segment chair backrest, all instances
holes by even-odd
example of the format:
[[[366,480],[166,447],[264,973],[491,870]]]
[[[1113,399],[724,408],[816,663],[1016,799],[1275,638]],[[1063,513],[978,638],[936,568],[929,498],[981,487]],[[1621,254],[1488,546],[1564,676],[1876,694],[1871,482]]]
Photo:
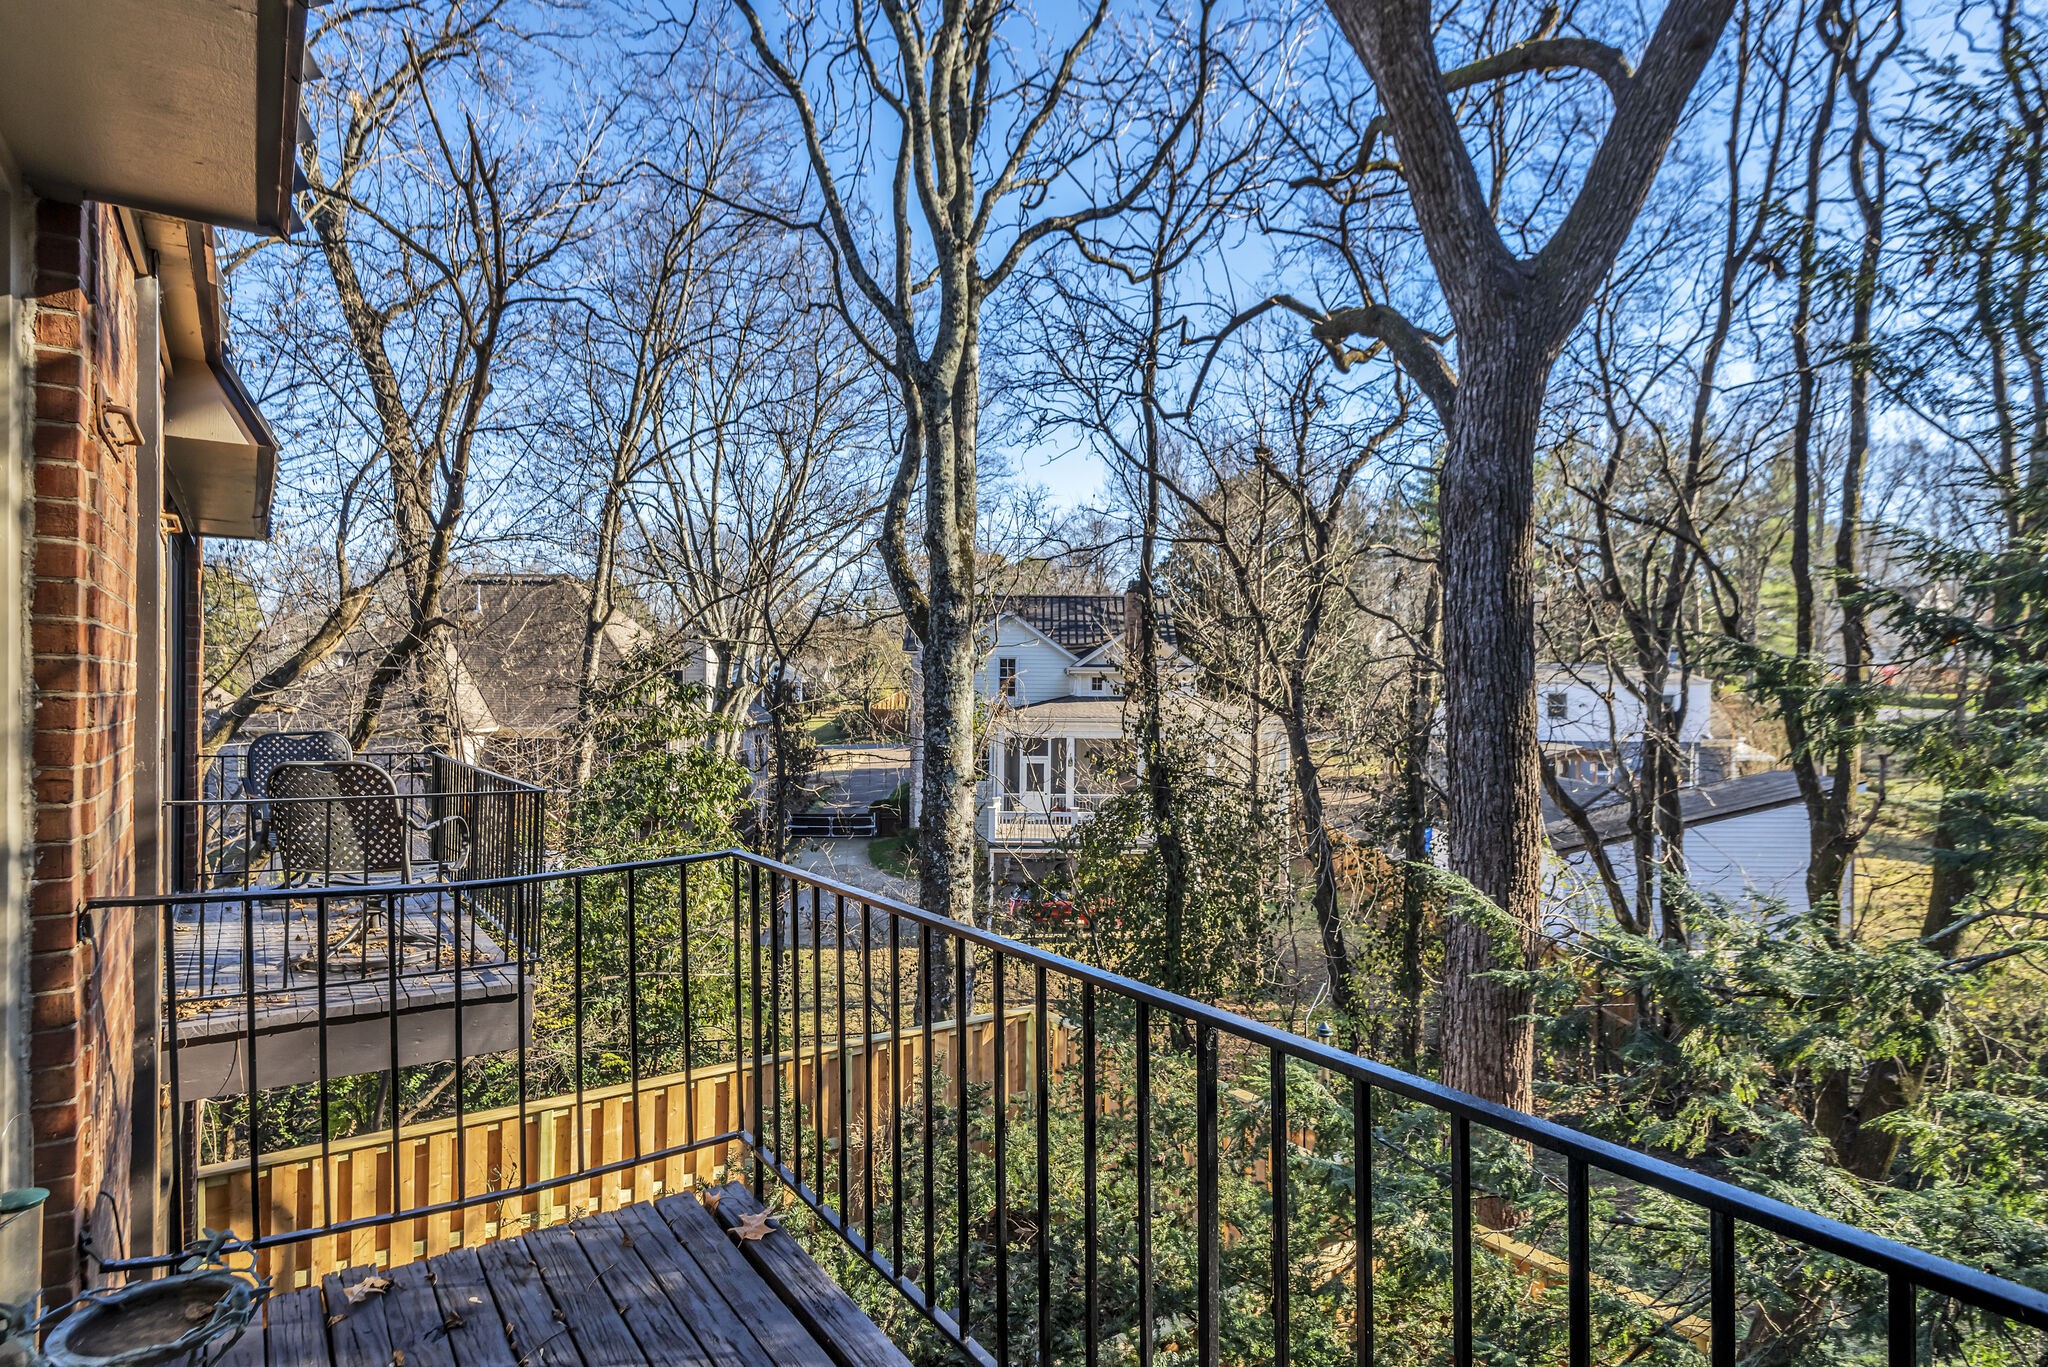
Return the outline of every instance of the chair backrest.
[[[373,764],[353,759],[327,762],[285,761],[271,772],[272,824],[288,879],[368,878],[377,874],[396,874],[401,881],[410,881],[409,830],[392,776]]]
[[[345,738],[334,730],[317,730],[273,732],[258,736],[250,742],[245,756],[243,787],[246,796],[258,798],[269,797],[273,772],[281,763],[345,761],[355,758]]]

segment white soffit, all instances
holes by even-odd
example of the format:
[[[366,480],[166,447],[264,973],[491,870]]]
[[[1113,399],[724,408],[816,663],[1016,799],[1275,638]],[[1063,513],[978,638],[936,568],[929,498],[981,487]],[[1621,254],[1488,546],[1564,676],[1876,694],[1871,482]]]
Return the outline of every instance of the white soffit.
[[[217,271],[208,230],[196,224],[148,214],[142,220],[144,236],[154,256],[161,285],[162,332],[168,363],[163,412],[164,464],[168,493],[191,531],[203,536],[237,539],[267,539],[276,473],[276,442],[223,350]]]
[[[43,195],[64,200],[88,199],[261,233],[289,232],[305,12],[300,0],[0,0],[0,135],[30,186]]]

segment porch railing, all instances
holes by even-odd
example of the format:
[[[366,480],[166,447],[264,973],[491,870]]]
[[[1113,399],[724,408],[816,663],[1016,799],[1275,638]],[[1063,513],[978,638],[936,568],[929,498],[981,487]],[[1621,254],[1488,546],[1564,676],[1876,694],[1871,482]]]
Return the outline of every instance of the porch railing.
[[[1071,804],[1042,810],[1005,809],[1015,798],[1007,798],[991,801],[983,813],[983,838],[993,843],[1020,844],[1057,844],[1082,824],[1092,819],[1112,795],[1102,794],[1075,794]]]
[[[342,1236],[363,1257],[415,1256],[718,1176],[769,1189],[975,1362],[1160,1361],[1388,1360],[1399,1354],[1590,1365],[1593,1360],[1813,1361],[1947,1361],[1972,1338],[2032,1362],[2048,1343],[2048,1294],[1252,1020],[744,852],[501,879],[535,890],[534,959],[513,955],[509,1030],[482,1031],[468,1012],[484,995],[473,967],[451,964],[441,1054],[405,1054],[396,992],[375,1024],[389,1039],[373,1071],[342,1072],[326,950],[312,961],[322,986],[298,1039],[311,1073],[267,1078],[250,995],[242,1069],[232,1095],[182,1090],[186,1003],[169,982],[166,1036],[177,1140],[191,1160],[178,1185],[181,1230],[198,1221],[198,1173],[246,1169],[246,1231],[267,1255]],[[724,1103],[699,1106],[693,1083],[716,1073]],[[172,899],[106,906],[168,916]],[[467,1120],[487,1111],[496,1126],[485,1139]]]

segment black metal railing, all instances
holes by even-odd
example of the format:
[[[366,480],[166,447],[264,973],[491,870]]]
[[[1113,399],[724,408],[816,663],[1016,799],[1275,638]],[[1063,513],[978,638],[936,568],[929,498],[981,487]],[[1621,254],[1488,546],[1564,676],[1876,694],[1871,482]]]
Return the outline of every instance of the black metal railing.
[[[173,891],[198,892],[280,885],[325,886],[341,882],[392,883],[514,878],[542,871],[544,861],[547,790],[438,751],[370,750],[349,757],[388,778],[392,802],[374,802],[361,791],[318,796],[281,796],[248,771],[246,745],[216,755],[206,771],[202,797],[169,803],[176,861]],[[290,824],[308,833],[296,851],[279,835]],[[394,828],[401,842],[394,851],[382,832],[362,829],[373,823]]]
[[[2048,1294],[1191,999],[741,851],[503,879],[533,892],[532,946],[487,985],[473,964],[449,966],[441,1053],[405,1052],[395,965],[373,1045],[340,1037],[362,1018],[334,1000],[326,952],[294,1054],[313,1063],[281,1076],[255,1040],[263,1003],[245,988],[241,1063],[230,1092],[191,1086],[191,1006],[169,978],[166,1035],[179,1145],[195,1157],[179,1181],[180,1232],[238,1211],[203,1188],[246,1181],[241,1211],[257,1248],[276,1254],[340,1236],[359,1260],[369,1233],[409,1222],[403,1251],[484,1237],[484,1206],[501,1236],[588,1208],[721,1177],[781,1190],[948,1344],[979,1362],[1350,1361],[1623,1361],[1949,1361],[1996,1343],[2004,1361],[2042,1361]],[[338,1152],[372,1153],[393,1174],[434,1167],[406,1144],[442,1144],[453,1176],[442,1185],[397,1182],[375,1208],[352,1207],[332,1188]],[[284,1161],[300,1162],[298,1215],[279,1199]],[[478,1115],[497,1137],[487,1166],[472,1164]],[[319,909],[359,889],[304,893]],[[553,1136],[554,1169],[540,1152],[544,1113]]]

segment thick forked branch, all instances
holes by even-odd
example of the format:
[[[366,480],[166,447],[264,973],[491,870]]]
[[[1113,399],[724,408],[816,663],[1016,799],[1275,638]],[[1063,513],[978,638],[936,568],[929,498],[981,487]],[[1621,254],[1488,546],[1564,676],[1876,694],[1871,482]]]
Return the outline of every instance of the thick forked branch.
[[[1595,40],[1577,37],[1560,38],[1537,36],[1453,69],[1442,76],[1446,94],[1520,74],[1576,69],[1586,71],[1602,80],[1618,106],[1635,74],[1621,51]],[[1375,159],[1379,140],[1392,129],[1384,113],[1368,122],[1352,165],[1328,176],[1304,177],[1290,182],[1293,187],[1331,189],[1376,169],[1399,170],[1399,162]]]
[[[1438,67],[1428,0],[1330,0],[1331,10],[1379,88],[1400,151],[1404,177],[1435,268],[1455,317],[1486,293],[1527,299],[1539,290],[1558,339],[1576,323],[1633,224],[1686,102],[1733,9],[1734,0],[1671,0],[1633,77],[1612,50],[1576,39],[1539,38],[1474,65],[1495,76],[1559,63],[1595,70],[1616,94],[1616,110],[1561,227],[1533,261],[1517,260],[1503,241],[1451,103],[1449,78]]]
[[[1368,358],[1370,354],[1346,346],[1346,340],[1353,336],[1370,337],[1385,346],[1431,404],[1442,424],[1448,426],[1456,394],[1457,378],[1440,347],[1445,337],[1424,331],[1387,304],[1376,302],[1324,311],[1285,292],[1270,297],[1236,314],[1216,333],[1206,339],[1212,344],[1191,388],[1189,408],[1200,392],[1208,371],[1224,341],[1248,323],[1277,307],[1309,321],[1311,335],[1322,344],[1340,373]]]

